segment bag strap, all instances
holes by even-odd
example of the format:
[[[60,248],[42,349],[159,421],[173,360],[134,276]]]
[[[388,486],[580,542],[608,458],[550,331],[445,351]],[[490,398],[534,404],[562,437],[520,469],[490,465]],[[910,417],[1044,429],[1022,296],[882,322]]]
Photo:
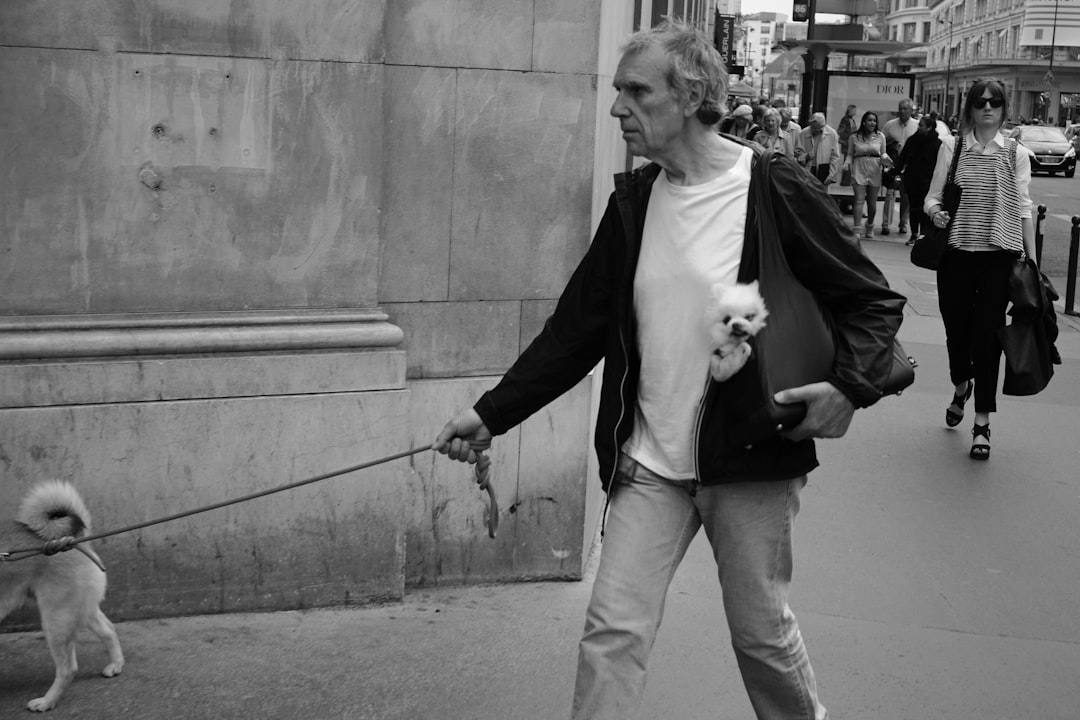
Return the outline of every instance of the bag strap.
[[[752,239],[749,234],[744,236],[744,242],[751,241],[756,243],[756,266],[758,279],[763,280],[763,269],[766,265],[765,254],[769,253],[775,262],[791,273],[780,243],[779,233],[776,227],[776,216],[773,204],[770,169],[775,150],[767,149],[756,154],[756,175],[751,183],[754,189],[753,203],[757,230]]]
[[[959,135],[957,147],[954,152],[950,169],[947,177],[946,184],[954,182],[957,167],[959,158],[963,151],[963,145],[964,139],[963,135]]]

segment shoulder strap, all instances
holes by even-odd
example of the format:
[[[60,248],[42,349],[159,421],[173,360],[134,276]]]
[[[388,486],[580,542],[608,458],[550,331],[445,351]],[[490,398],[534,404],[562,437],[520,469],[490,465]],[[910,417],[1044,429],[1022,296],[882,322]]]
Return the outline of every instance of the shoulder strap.
[[[958,136],[958,142],[953,154],[952,163],[947,178],[947,183],[950,183],[954,180],[959,158],[963,150],[963,145],[964,137],[962,134]]]

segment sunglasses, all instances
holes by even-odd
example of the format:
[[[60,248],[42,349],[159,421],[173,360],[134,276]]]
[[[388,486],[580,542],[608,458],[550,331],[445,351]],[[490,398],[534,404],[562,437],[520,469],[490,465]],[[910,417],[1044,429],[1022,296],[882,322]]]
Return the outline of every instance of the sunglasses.
[[[1004,106],[1005,100],[997,97],[989,98],[980,97],[973,100],[973,107],[980,110],[985,108],[988,104],[992,109],[998,109]]]

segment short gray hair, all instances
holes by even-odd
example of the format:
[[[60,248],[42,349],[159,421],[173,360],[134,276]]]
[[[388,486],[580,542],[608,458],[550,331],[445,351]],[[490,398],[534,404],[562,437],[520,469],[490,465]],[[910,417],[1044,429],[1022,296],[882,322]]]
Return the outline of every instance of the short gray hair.
[[[669,86],[682,97],[688,96],[691,83],[702,82],[704,89],[703,98],[695,116],[705,125],[715,125],[723,116],[723,102],[727,95],[728,73],[718,52],[704,32],[681,20],[669,18],[656,27],[636,32],[628,38],[623,47],[624,55],[636,54],[654,46],[662,47],[671,64],[665,75]]]

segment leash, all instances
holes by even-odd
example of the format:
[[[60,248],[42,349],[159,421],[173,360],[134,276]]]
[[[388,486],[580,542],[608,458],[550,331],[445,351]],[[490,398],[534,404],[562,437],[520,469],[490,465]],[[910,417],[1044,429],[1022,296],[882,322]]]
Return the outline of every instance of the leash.
[[[40,548],[26,548],[8,551],[0,551],[0,562],[13,562],[40,554],[48,556],[73,549],[80,551],[90,559],[104,572],[105,568],[96,554],[79,547],[80,544],[172,521],[266,496],[365,469],[433,449],[429,444],[339,470],[236,498],[109,531],[78,538],[68,537],[47,541]],[[490,480],[491,460],[482,452],[476,451],[477,461],[474,467],[476,481],[481,490],[487,490],[490,502],[487,522],[489,538],[495,539],[499,523],[497,498]]]

